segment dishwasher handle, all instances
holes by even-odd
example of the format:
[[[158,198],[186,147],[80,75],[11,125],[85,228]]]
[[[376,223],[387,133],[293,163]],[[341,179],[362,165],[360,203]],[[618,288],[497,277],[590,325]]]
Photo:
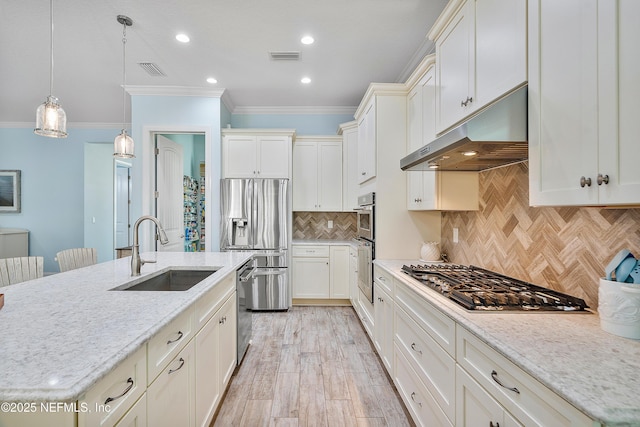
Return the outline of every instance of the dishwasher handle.
[[[254,272],[252,273],[252,277],[266,276],[277,275],[282,275],[286,274],[287,270],[286,268],[267,268],[265,269],[254,269]]]

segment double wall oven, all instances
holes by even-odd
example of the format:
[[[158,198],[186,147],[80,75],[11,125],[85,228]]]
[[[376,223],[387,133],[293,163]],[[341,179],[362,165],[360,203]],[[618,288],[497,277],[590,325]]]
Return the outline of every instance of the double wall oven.
[[[360,290],[369,301],[373,304],[373,261],[375,258],[375,193],[372,192],[358,197],[357,220],[357,238],[356,236],[358,259],[358,286]]]

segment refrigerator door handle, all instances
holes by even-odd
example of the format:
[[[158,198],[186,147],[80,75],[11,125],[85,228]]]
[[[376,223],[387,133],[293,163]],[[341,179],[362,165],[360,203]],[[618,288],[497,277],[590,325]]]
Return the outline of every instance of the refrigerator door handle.
[[[286,268],[281,268],[283,269],[254,269],[254,271],[252,275],[252,277],[265,276],[278,275],[282,275],[286,274],[287,270]]]

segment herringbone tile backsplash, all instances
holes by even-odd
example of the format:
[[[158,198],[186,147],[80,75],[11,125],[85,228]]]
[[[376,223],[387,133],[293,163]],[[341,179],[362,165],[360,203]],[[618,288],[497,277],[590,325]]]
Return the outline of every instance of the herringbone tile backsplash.
[[[356,220],[356,214],[348,212],[293,212],[293,239],[321,239],[344,240],[350,240],[356,236],[357,229]],[[329,229],[328,224],[329,219],[333,221],[333,228]]]
[[[480,173],[480,210],[476,212],[444,212],[442,219],[442,250],[448,254],[452,262],[479,266],[585,299],[590,308],[597,309],[598,281],[604,274],[604,267],[620,249],[629,249],[636,257],[640,257],[640,209],[608,209],[588,207],[533,208],[528,205],[528,165],[523,163]],[[454,226],[459,229],[459,243],[453,245],[452,236]]]

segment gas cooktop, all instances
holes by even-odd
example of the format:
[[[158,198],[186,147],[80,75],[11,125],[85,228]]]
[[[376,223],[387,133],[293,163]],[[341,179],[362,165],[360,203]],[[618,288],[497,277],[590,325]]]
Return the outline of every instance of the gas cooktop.
[[[403,266],[402,271],[423,284],[439,292],[469,310],[488,311],[541,311],[584,312],[588,307],[584,300],[478,267],[444,263],[442,264],[432,264]]]

